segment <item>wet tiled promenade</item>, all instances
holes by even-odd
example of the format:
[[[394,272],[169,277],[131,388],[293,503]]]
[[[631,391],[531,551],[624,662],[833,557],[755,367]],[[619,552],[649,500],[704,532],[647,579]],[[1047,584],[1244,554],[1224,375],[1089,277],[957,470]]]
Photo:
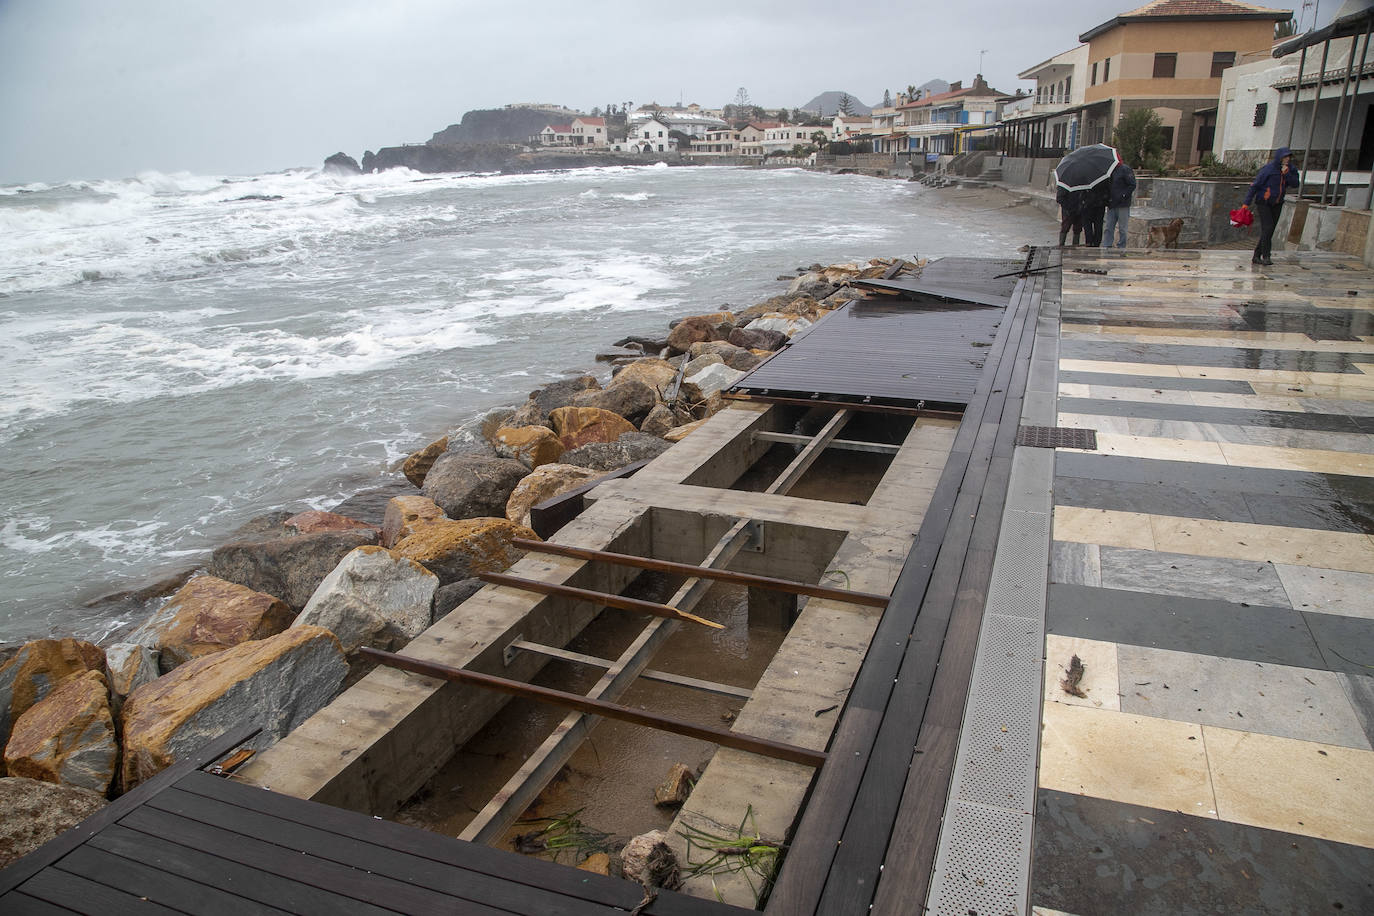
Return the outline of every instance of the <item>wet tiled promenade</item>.
[[[1096,429],[1096,451],[1060,449],[1055,454],[1053,536],[1046,618],[1046,671],[1030,900],[1040,913],[1374,913],[1374,274],[1355,260],[1330,254],[1282,255],[1272,268],[1251,267],[1247,251],[1185,251],[1100,256],[1081,250],[1065,252],[1058,383],[1058,425]],[[1078,698],[1060,685],[1075,654],[1085,666]]]

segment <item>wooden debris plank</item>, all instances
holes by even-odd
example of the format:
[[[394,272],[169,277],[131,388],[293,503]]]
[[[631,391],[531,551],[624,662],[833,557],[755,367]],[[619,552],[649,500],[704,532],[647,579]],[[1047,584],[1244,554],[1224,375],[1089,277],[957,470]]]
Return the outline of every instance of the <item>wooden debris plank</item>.
[[[95,847],[88,842],[70,853],[54,868],[59,872],[78,876],[108,887],[117,887],[123,892],[198,916],[241,916],[248,908],[260,913],[289,915],[287,910],[247,899],[234,892],[164,871],[139,859],[133,859]]]
[[[360,652],[363,657],[416,674],[480,686],[574,710],[585,714],[602,716],[675,733],[739,750],[814,767],[822,766],[826,758],[825,753],[808,748],[741,734],[712,726],[704,726],[673,717],[644,711],[575,694],[434,663],[364,647]]]
[[[172,842],[166,838],[137,831],[122,825],[111,825],[89,840],[86,845],[130,858],[138,857],[166,872],[232,890],[250,901],[279,907],[299,916],[388,916],[391,911],[323,889],[236,862],[210,851]]]
[[[594,561],[602,561],[649,570],[728,582],[813,597],[833,599],[866,606],[885,607],[890,599],[885,595],[849,590],[689,564],[548,542],[541,542],[518,538],[511,541],[514,546],[527,550]]]
[[[487,582],[542,594],[570,598],[608,607],[650,614],[654,616],[692,622],[716,629],[724,629],[723,625],[667,605],[633,598],[504,574],[492,573],[480,573],[477,577]]]

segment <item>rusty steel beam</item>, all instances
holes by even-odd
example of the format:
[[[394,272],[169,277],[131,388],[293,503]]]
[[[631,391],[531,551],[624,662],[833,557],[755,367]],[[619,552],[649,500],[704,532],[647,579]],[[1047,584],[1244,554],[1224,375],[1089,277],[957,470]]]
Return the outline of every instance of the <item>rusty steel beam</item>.
[[[633,598],[503,574],[491,573],[481,573],[477,577],[487,582],[542,594],[576,599],[607,607],[650,614],[654,616],[693,622],[712,628],[723,629],[723,625],[667,605]]]

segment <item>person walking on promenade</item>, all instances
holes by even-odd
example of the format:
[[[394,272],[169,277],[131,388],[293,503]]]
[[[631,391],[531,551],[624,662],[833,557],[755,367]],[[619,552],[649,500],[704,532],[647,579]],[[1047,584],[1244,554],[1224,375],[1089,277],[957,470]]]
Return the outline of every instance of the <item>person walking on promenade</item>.
[[[1072,230],[1072,244],[1078,247],[1083,229],[1083,212],[1085,192],[1081,191],[1070,191],[1060,185],[1057,192],[1056,198],[1061,211],[1061,221],[1058,242],[1060,248],[1064,246],[1070,230]]]
[[[1106,214],[1103,247],[1112,248],[1114,231],[1116,236],[1115,246],[1120,250],[1126,247],[1131,205],[1137,184],[1133,170],[1122,160],[1112,173],[1110,194]]]
[[[1291,150],[1285,146],[1276,150],[1272,161],[1260,169],[1249,188],[1242,205],[1247,209],[1253,209],[1260,221],[1260,236],[1252,258],[1253,264],[1272,265],[1272,239],[1282,206],[1284,197],[1289,188],[1300,188],[1301,180],[1297,170],[1291,167]]]
[[[1086,192],[1083,214],[1083,225],[1086,246],[1099,247],[1102,245],[1104,217],[1110,196],[1111,180],[1107,179],[1098,183]]]

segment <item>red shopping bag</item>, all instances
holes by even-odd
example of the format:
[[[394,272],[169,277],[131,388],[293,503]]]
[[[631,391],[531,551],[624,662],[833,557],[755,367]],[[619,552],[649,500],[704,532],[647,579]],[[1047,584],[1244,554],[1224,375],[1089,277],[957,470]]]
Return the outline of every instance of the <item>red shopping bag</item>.
[[[1245,227],[1253,224],[1253,215],[1247,207],[1243,206],[1230,211],[1230,224],[1234,227]]]

